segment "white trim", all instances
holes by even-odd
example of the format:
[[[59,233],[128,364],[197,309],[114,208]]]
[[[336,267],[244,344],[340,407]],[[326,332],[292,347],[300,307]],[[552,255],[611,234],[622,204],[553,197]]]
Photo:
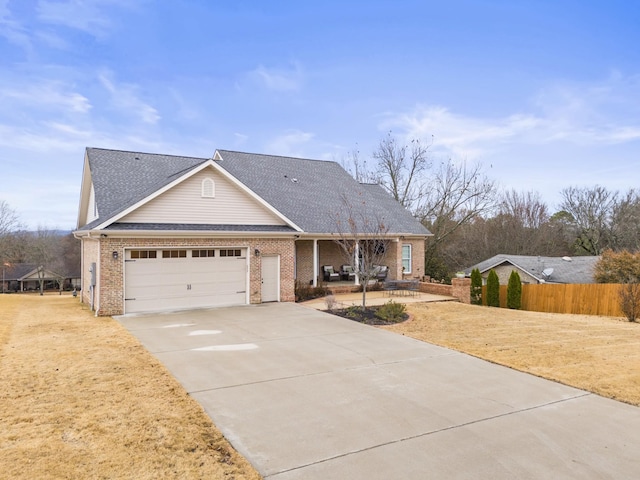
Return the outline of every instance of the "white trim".
[[[403,270],[401,274],[411,274],[412,272],[412,244],[408,244],[404,243],[401,246],[401,263],[403,268],[404,268],[404,260],[405,262],[404,253],[404,249],[405,247],[409,247],[409,255],[408,259],[409,263],[409,269],[407,270]]]
[[[201,185],[201,198],[215,198],[215,182],[212,177],[207,177],[202,180]]]
[[[302,229],[282,214],[276,209],[224,169],[217,165],[213,159],[209,159],[180,177],[154,192],[148,196],[114,216],[95,227],[95,230],[101,230],[116,222],[147,203],[156,198],[177,185],[208,167],[212,167],[224,177],[242,190],[298,232],[302,232]]]

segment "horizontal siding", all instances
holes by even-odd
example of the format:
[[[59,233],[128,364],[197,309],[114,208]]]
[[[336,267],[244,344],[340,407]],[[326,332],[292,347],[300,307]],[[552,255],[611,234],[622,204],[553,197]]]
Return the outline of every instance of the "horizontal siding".
[[[183,223],[206,224],[259,225],[284,225],[285,223],[274,214],[212,168],[208,168],[188,179],[126,216],[120,221],[124,223]],[[201,198],[201,191],[202,180],[208,177],[215,181],[215,198]]]

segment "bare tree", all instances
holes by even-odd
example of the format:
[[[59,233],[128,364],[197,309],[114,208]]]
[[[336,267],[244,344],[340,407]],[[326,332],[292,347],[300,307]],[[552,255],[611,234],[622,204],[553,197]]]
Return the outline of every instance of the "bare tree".
[[[340,164],[358,183],[371,183],[375,184],[379,183],[379,178],[374,171],[372,171],[366,160],[361,158],[359,150],[358,151],[357,146],[354,150],[347,152],[346,157],[341,159]]]
[[[350,265],[362,285],[362,308],[366,310],[366,295],[369,282],[376,278],[377,269],[382,263],[391,240],[387,236],[389,228],[384,218],[377,216],[363,201],[359,201],[356,209],[347,197],[343,195],[342,199],[343,209],[335,215],[338,237],[335,242],[339,247],[345,264]]]
[[[418,217],[434,236],[427,240],[425,251],[426,268],[430,269],[439,262],[440,246],[459,229],[481,215],[490,211],[495,207],[496,202],[497,188],[495,182],[484,175],[482,168],[479,164],[469,167],[465,163],[457,165],[449,161],[441,164],[434,173],[422,197],[421,204],[416,212]],[[429,272],[433,276],[433,269]]]
[[[18,214],[9,205],[6,201],[0,199],[0,261],[2,264],[19,261],[19,250],[21,244],[19,240],[19,232],[23,227],[20,222]]]
[[[637,190],[631,189],[626,194],[618,196],[615,203],[612,207],[611,218],[611,230],[610,247],[617,251],[625,249],[633,251],[640,251],[640,194]]]
[[[606,248],[611,247],[612,221],[612,213],[618,199],[618,193],[609,191],[604,187],[597,185],[591,188],[569,187],[561,190],[562,201],[561,208],[570,214],[573,220],[575,243],[578,253],[585,253],[589,255],[598,255]]]
[[[415,210],[425,194],[425,179],[422,174],[431,168],[431,162],[427,151],[433,143],[425,145],[418,139],[412,139],[408,145],[401,144],[390,132],[385,138],[381,140],[377,148],[373,153],[373,158],[377,160],[377,177],[381,185],[399,202],[406,208],[410,210]]]

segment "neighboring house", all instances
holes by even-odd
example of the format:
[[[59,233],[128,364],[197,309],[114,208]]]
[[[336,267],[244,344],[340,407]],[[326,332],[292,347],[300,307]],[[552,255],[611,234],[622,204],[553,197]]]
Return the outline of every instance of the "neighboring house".
[[[39,282],[40,278],[38,265],[29,263],[17,263],[2,267],[2,292],[15,292],[22,291],[39,290]],[[63,284],[63,288],[72,288],[80,285],[80,274],[74,274],[60,275],[45,268],[42,274],[45,289],[59,289],[59,282],[62,278]]]
[[[475,265],[464,271],[468,277],[474,268],[478,268],[483,278],[484,284],[491,269],[495,270],[502,285],[506,285],[513,269],[517,271],[520,276],[522,283],[531,284],[548,283],[581,284],[594,283],[593,274],[595,265],[600,258],[600,256],[552,257],[499,254]]]
[[[339,266],[345,262],[335,241],[341,233],[336,217],[345,215],[347,204],[356,217],[383,220],[389,242],[384,259],[392,279],[424,276],[424,241],[431,234],[380,186],[358,184],[338,163],[218,150],[211,159],[86,148],[76,237],[82,239],[82,298],[100,315],[106,315],[294,300],[294,282],[316,285],[323,265]]]

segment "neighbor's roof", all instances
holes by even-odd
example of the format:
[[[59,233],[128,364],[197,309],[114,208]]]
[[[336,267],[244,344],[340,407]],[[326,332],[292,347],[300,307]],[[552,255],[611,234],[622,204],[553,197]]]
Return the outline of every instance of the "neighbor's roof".
[[[593,272],[595,265],[600,258],[599,256],[552,257],[499,254],[467,269],[465,273],[470,274],[472,269],[477,268],[482,273],[507,263],[511,264],[540,281],[548,283],[568,283],[575,284],[594,283]],[[543,271],[549,272],[553,269],[549,275],[544,275]]]
[[[425,227],[380,187],[376,185],[360,185],[342,167],[335,162],[218,150],[215,163],[242,183],[305,232],[314,233],[339,233],[335,217],[344,213],[346,199],[359,214],[381,220],[390,233],[414,235],[430,235]],[[81,228],[87,230],[101,224],[211,159],[87,148],[87,156],[100,218]]]
[[[38,269],[38,264],[32,263],[16,263],[4,268],[4,277],[5,281],[21,281],[30,276],[34,275]],[[45,278],[49,279],[55,277],[56,273],[48,269],[44,269],[45,273]],[[71,277],[69,274],[67,277]]]

